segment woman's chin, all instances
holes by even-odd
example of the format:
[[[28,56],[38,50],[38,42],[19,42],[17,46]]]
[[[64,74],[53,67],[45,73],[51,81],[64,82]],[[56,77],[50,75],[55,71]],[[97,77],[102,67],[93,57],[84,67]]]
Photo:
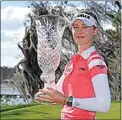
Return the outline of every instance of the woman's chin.
[[[81,41],[80,39],[75,41],[76,43],[81,45],[85,44],[85,40],[82,39]]]

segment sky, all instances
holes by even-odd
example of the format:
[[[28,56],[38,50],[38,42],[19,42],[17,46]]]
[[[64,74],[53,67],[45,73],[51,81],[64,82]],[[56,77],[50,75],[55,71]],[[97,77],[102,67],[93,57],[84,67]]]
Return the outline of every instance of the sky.
[[[25,28],[24,29],[24,24],[23,24],[27,18],[27,14],[31,12],[30,8],[28,8],[30,2],[26,1],[2,1],[1,4],[1,66],[14,67],[23,57],[23,55],[21,51],[17,46],[18,42],[22,41],[22,40],[24,36],[24,32]]]
[[[24,35],[24,24],[23,24],[27,17],[26,16],[30,11],[30,10],[27,6],[30,4],[26,1],[2,1],[1,4],[1,66],[13,67],[14,66],[23,58],[23,56],[20,50],[17,45],[18,42],[22,41],[22,39]]]
[[[28,7],[30,4],[30,2],[26,1],[2,1],[1,4],[1,66],[14,67],[23,57],[23,55],[21,51],[17,46],[18,42],[22,41],[22,40],[24,36],[24,32],[25,28],[24,29],[24,24],[23,24],[27,18],[27,14],[31,12],[29,8]],[[52,3],[54,4],[53,1]]]

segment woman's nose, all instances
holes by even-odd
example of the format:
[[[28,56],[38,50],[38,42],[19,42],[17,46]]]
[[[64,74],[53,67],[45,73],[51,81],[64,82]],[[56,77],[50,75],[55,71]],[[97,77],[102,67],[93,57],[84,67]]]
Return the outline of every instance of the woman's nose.
[[[77,30],[77,32],[82,33],[83,32],[83,28],[81,27],[80,26]]]

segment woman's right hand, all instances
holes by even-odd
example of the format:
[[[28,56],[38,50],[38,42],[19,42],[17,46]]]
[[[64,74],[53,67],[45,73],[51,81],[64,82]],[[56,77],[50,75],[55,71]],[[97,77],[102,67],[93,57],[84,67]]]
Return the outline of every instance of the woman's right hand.
[[[39,95],[42,94],[41,92],[37,92],[34,96],[34,100],[35,102],[40,103],[38,99]]]
[[[34,101],[38,103],[46,103],[44,102],[49,103],[51,102],[49,99],[49,95],[45,94],[40,91],[36,93],[34,97]]]

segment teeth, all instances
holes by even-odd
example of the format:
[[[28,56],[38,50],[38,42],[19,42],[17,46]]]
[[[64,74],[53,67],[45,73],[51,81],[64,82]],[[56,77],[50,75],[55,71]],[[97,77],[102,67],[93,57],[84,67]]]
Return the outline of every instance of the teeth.
[[[76,38],[84,38],[84,36],[79,36]]]

